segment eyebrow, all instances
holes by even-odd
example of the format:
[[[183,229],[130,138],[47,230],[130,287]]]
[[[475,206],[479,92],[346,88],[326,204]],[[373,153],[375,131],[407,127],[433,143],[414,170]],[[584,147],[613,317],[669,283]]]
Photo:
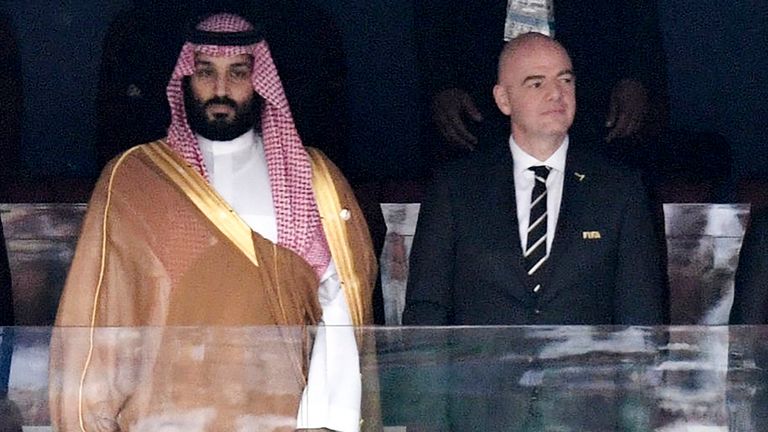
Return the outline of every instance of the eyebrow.
[[[253,62],[249,61],[245,61],[241,62],[233,63],[229,65],[228,64],[228,68],[239,67],[251,67],[253,66]],[[213,65],[213,62],[208,60],[202,60],[196,59],[194,64],[196,65],[194,66],[204,66]]]
[[[542,80],[546,78],[546,76],[544,75],[530,75],[532,76],[528,76],[523,80],[522,84],[524,85],[530,81],[538,80]],[[572,69],[564,69],[557,74],[556,77],[561,77],[565,75],[568,75],[575,76]]]
[[[545,76],[543,75],[531,75],[533,76],[528,76],[523,80],[522,84],[524,85],[530,81],[541,80],[545,79]]]
[[[194,59],[196,60],[194,62],[195,66],[202,65],[211,65],[212,63],[211,61]]]

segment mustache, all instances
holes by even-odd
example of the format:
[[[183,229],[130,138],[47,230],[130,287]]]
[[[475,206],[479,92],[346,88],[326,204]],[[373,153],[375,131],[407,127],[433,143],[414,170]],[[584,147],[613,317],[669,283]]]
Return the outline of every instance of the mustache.
[[[203,108],[206,109],[213,105],[226,105],[234,109],[237,109],[237,103],[229,97],[225,96],[215,96],[208,100],[203,104]]]

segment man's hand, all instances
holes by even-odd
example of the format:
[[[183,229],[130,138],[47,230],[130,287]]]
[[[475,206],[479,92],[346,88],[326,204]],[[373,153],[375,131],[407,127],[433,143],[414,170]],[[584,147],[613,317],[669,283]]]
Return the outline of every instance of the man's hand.
[[[605,139],[608,142],[618,138],[624,138],[635,134],[639,132],[643,126],[648,110],[649,99],[647,90],[640,82],[629,79],[624,79],[617,83],[612,92],[610,100],[608,115],[606,121],[606,127],[610,129]]]
[[[471,96],[463,90],[454,88],[441,91],[433,98],[432,107],[432,118],[439,132],[451,145],[473,151],[478,139],[470,133],[465,122],[465,116],[475,122],[479,122],[484,119],[476,106]]]

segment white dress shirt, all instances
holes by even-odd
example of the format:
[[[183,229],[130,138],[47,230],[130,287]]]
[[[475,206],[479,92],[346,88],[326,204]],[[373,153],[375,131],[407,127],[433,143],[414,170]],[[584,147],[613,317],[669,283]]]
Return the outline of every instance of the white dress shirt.
[[[546,161],[541,161],[527,153],[515,143],[514,139],[510,135],[510,145],[514,166],[514,178],[516,198],[516,206],[519,232],[521,244],[521,250],[525,250],[527,245],[527,235],[529,223],[531,199],[535,182],[533,170],[528,169],[534,166],[544,165],[551,168],[546,181],[547,191],[547,257],[550,252],[556,229],[562,198],[565,164],[569,140],[567,136],[558,149]]]
[[[303,393],[297,418],[297,428],[325,428],[345,432],[359,431],[361,390],[358,352],[347,302],[333,260],[321,278],[318,294],[323,316],[315,340],[310,360],[308,383]],[[213,141],[197,136],[211,183],[218,192],[253,230],[272,242],[277,242],[277,224],[265,154],[261,137],[252,130],[231,141]]]

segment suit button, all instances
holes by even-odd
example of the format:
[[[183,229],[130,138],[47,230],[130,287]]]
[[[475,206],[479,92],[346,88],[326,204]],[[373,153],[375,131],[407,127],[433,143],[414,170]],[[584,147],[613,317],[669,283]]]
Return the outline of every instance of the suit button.
[[[539,316],[541,314],[541,310],[539,309],[535,309],[534,311],[534,315]]]

